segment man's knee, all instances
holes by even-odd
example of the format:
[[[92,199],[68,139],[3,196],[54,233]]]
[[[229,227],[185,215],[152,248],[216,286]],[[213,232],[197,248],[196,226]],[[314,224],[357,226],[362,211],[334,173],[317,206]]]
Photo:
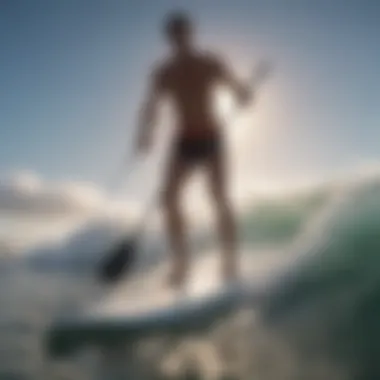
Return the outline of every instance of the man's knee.
[[[161,194],[161,204],[165,212],[173,214],[178,212],[179,205],[178,198],[178,193],[168,188],[169,189],[164,189]]]
[[[221,216],[224,217],[228,217],[231,213],[231,206],[230,201],[227,195],[222,191],[217,190],[219,191],[213,191],[212,196],[213,203],[217,213]]]
[[[216,186],[212,186],[210,190],[211,190],[211,196],[212,200],[216,207],[223,207],[227,205],[228,201],[227,197],[225,193],[221,188]]]

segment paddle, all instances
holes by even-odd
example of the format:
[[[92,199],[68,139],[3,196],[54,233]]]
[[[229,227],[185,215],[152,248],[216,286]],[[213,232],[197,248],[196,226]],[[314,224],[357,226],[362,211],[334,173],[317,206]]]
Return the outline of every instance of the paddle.
[[[146,208],[143,216],[133,231],[127,236],[119,241],[105,257],[100,263],[98,271],[98,278],[104,283],[111,284],[117,282],[124,273],[130,271],[136,260],[137,249],[147,220],[156,204],[152,202]]]
[[[155,205],[155,202],[151,202],[146,208],[143,216],[134,231],[128,236],[119,241],[104,259],[100,263],[97,274],[99,279],[104,283],[112,284],[118,281],[124,273],[129,272],[136,260],[138,245],[140,241],[146,221],[148,220]],[[272,70],[271,65],[266,61],[262,61],[255,68],[252,78],[253,87],[257,90],[257,89],[269,75]]]

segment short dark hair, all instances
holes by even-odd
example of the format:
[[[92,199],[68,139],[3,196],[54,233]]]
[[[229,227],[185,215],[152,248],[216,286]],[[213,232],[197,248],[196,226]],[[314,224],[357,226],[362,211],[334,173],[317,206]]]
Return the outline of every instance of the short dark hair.
[[[167,15],[164,21],[164,31],[166,35],[170,37],[178,34],[182,34],[190,31],[192,26],[192,22],[189,15],[184,11],[175,11]]]

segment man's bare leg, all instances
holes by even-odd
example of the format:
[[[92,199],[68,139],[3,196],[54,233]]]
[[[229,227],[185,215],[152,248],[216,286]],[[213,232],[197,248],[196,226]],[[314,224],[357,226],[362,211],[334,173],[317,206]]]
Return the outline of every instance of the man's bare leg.
[[[184,284],[188,270],[189,262],[189,257],[188,246],[186,242],[186,225],[182,213],[180,202],[180,197],[182,188],[188,173],[188,169],[180,163],[174,162],[171,164],[164,194],[164,204],[168,239],[172,256],[172,264],[169,276],[169,285],[175,288],[179,288]]]
[[[217,201],[218,225],[219,234],[222,248],[223,259],[222,266],[222,272],[224,280],[228,281],[236,279],[238,276],[238,260],[236,238],[236,230],[235,223],[231,209],[229,203],[224,199]]]
[[[169,278],[169,282],[170,286],[177,288],[182,286],[186,277],[188,266],[188,247],[185,241],[185,225],[182,213],[180,211],[177,205],[172,204],[166,207],[166,219],[168,238],[172,256],[172,263]]]
[[[226,194],[225,177],[225,170],[222,156],[220,152],[217,156],[212,159],[209,165],[209,172],[210,188],[216,210],[219,238],[221,243],[222,255],[222,274],[224,281],[234,280],[239,276],[237,241],[236,224],[234,219],[231,205]]]

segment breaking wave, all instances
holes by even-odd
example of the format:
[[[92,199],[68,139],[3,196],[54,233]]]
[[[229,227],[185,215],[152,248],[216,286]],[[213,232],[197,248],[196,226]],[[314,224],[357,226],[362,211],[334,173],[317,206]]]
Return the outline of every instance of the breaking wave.
[[[380,314],[380,177],[375,175],[370,178],[362,178],[270,199],[255,200],[252,206],[241,215],[240,223],[242,240],[253,267],[270,254],[279,264],[265,276],[265,296],[260,304],[252,304],[242,318],[240,314],[211,329],[204,339],[203,346],[191,349],[198,353],[200,378],[218,378],[223,375],[232,375],[244,379],[258,378],[264,379],[377,379],[380,374],[380,367],[377,358],[380,347],[380,328],[378,322]],[[89,297],[88,276],[73,270],[74,264],[62,273],[50,272],[48,266],[42,271],[36,271],[29,256],[27,265],[8,265],[2,269],[0,289],[1,304],[0,329],[0,378],[53,378],[82,379],[93,378],[95,361],[79,358],[64,364],[55,362],[45,355],[41,337],[51,320],[68,300],[83,301]],[[186,340],[173,350],[158,342],[160,354],[166,352],[165,359],[152,353],[153,363],[165,371],[178,369],[188,355],[184,353],[191,342]],[[235,342],[235,360],[227,361],[227,353],[220,362],[212,357],[210,347],[223,351],[223,341],[229,342],[228,349]],[[66,252],[75,248],[72,242],[60,248],[60,257],[66,256],[74,263],[76,256]],[[144,276],[154,274],[155,265],[146,265]],[[35,257],[46,257],[50,254],[46,248],[44,254]],[[141,363],[148,359],[142,353]],[[154,374],[159,378],[158,368]],[[76,238],[84,246],[83,240]]]

